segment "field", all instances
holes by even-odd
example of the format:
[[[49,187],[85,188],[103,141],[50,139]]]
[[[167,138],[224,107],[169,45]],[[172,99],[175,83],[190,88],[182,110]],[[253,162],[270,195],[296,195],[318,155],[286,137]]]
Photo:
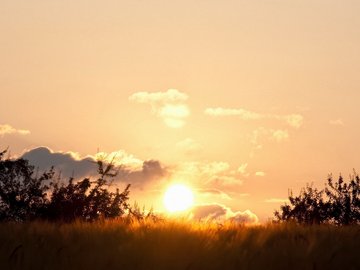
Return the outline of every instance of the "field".
[[[179,269],[360,269],[360,226],[345,227],[325,226],[274,225],[248,226],[232,224],[221,225],[215,224],[188,223],[181,221],[139,222],[132,222],[128,220],[118,220],[93,223],[85,223],[61,224],[37,222],[20,224],[5,223],[0,225],[0,269],[170,269],[174,270]]]

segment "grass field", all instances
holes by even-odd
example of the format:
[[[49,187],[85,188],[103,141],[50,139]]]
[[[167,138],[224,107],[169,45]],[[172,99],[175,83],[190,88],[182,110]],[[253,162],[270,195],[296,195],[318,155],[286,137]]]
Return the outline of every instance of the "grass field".
[[[167,269],[171,270],[182,269],[360,269],[360,227],[311,226],[307,227],[295,225],[268,225],[248,227],[234,224],[221,225],[209,224],[194,224],[178,221],[144,222],[140,223],[118,220],[94,223],[54,224],[46,223],[0,224],[0,269],[160,269]]]

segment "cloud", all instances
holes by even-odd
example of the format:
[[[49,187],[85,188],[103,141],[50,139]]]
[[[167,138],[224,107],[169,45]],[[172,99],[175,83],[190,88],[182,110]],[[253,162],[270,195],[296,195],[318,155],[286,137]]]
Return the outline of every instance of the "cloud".
[[[170,89],[165,92],[155,92],[151,93],[147,92],[139,92],[132,94],[129,98],[129,100],[135,102],[145,104],[149,104],[152,109],[152,113],[159,117],[163,120],[166,125],[172,128],[179,128],[183,127],[186,123],[186,118],[190,116],[190,111],[186,103],[188,95],[179,91],[175,89]]]
[[[238,172],[244,176],[246,177],[250,175],[249,174],[247,171],[248,163],[243,163],[245,164],[241,164],[238,169]]]
[[[343,120],[339,118],[340,119],[334,119],[329,121],[330,126],[331,125],[340,126],[344,126],[345,124]]]
[[[299,114],[280,115],[274,114],[263,114],[247,110],[240,108],[236,109],[232,108],[226,108],[219,107],[215,108],[208,108],[203,112],[207,115],[215,117],[236,116],[243,120],[262,120],[267,119],[271,120],[272,119],[281,121],[292,127],[297,129],[301,127],[303,124],[304,117]]]
[[[249,210],[233,212],[230,208],[220,204],[205,204],[201,205],[194,206],[191,212],[191,216],[193,220],[212,221],[214,220],[219,221],[225,221],[227,220],[240,223],[251,224],[255,224],[259,221],[257,216]]]
[[[25,152],[21,157],[28,160],[31,164],[37,167],[41,170],[46,170],[54,166],[57,171],[60,171],[63,178],[73,177],[77,179],[85,177],[91,177],[97,175],[97,166],[96,161],[99,157],[106,161],[113,161],[114,165],[118,167],[118,174],[115,180],[128,184],[132,184],[133,187],[141,187],[168,174],[167,170],[159,161],[153,160],[142,161],[129,154],[122,150],[109,154],[102,152],[92,156],[80,157],[79,154],[72,152],[56,152],[46,147],[38,147]]]
[[[173,168],[171,178],[174,179],[185,179],[188,181],[190,181],[199,187],[204,188],[216,188],[220,186],[223,188],[233,188],[238,186],[243,183],[242,179],[243,177],[237,170],[233,170],[227,162],[219,161],[214,162],[184,162],[179,164]]]
[[[153,183],[153,181],[161,179],[168,175],[168,171],[159,161],[155,160],[149,160],[143,162],[143,167],[139,170],[134,170],[126,168],[120,168],[117,179],[121,181],[130,184],[134,187],[142,189],[143,188],[150,183]]]
[[[285,141],[289,139],[289,134],[287,130],[270,130],[271,136],[271,138],[277,142],[280,142]]]
[[[246,210],[242,212],[240,211],[233,213],[233,215],[230,219],[230,221],[231,221],[239,223],[252,224],[257,224],[259,221],[258,217],[252,212],[250,210]]]
[[[206,205],[199,205],[194,207],[191,211],[191,213],[192,219],[197,220],[212,220],[222,218],[222,219],[226,218],[229,209],[221,205],[217,204],[210,204]]]
[[[255,176],[263,177],[267,174],[265,172],[259,171],[255,173]]]
[[[176,147],[180,150],[186,153],[187,154],[193,154],[198,152],[201,151],[202,147],[199,143],[194,140],[190,138],[187,138],[183,140],[177,143],[176,142]]]
[[[304,118],[302,115],[298,114],[290,114],[292,115],[282,116],[277,116],[273,115],[274,118],[281,120],[281,119],[285,119],[288,124],[292,127],[296,128],[300,128],[303,124]]]
[[[0,136],[3,136],[9,134],[15,134],[26,135],[30,134],[30,132],[29,130],[21,129],[17,129],[7,124],[3,124],[5,125],[0,125]]]
[[[224,199],[231,200],[232,199],[228,194],[218,189],[214,188],[212,188],[207,189],[197,189],[197,192],[201,195],[203,195],[207,197],[210,196],[216,196],[222,198],[220,199]]]
[[[46,147],[39,147],[28,151],[23,154],[22,158],[29,160],[30,164],[31,164],[37,167],[41,170],[47,170],[54,166],[57,171],[61,172],[62,175],[67,178],[72,176],[77,177],[83,177],[92,175],[96,174],[97,167],[94,159],[90,157],[80,158],[77,153],[69,152],[55,152],[50,149]]]
[[[290,136],[288,130],[284,130],[278,129],[277,130],[271,129],[267,129],[263,127],[256,128],[258,129],[253,130],[250,136],[250,143],[255,146],[255,150],[261,150],[264,142],[264,138],[271,141],[276,141],[274,142],[280,143],[289,140]]]
[[[183,102],[187,100],[188,99],[188,95],[179,91],[175,89],[169,89],[168,91],[164,92],[151,92],[153,93],[145,92],[139,92],[135,93],[129,97],[129,100],[134,101],[141,103],[147,103],[152,104],[161,103],[165,104],[170,103]]]
[[[241,119],[246,120],[256,120],[264,118],[264,115],[262,115],[258,113],[253,112],[243,109],[239,109],[223,108],[220,107],[216,108],[208,108],[204,110],[205,114],[212,116],[217,116],[215,117],[224,116],[239,116]]]

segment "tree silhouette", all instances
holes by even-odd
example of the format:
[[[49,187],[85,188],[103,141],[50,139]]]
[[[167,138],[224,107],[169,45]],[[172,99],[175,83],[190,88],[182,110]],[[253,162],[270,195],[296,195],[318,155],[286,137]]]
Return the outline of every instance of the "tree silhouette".
[[[7,150],[0,153],[0,221],[20,221],[31,220],[37,217],[39,213],[42,213],[48,202],[46,197],[49,186],[43,183],[53,178],[54,174],[53,168],[45,172],[39,177],[37,177],[34,171],[34,166],[29,165],[29,161],[22,159],[12,160],[3,158]]]
[[[290,205],[287,204],[280,206],[280,211],[275,211],[274,215],[277,221],[292,221],[303,224],[312,224],[331,223],[339,225],[343,225],[356,224],[360,223],[360,180],[359,175],[354,172],[354,175],[350,176],[350,180],[348,183],[344,182],[342,175],[334,183],[332,175],[329,175],[325,189],[320,191],[310,185],[308,185],[300,191],[299,196],[295,196],[290,191],[289,198]]]
[[[340,176],[337,182],[333,182],[331,174],[328,179],[328,183],[325,189],[325,193],[327,196],[330,204],[329,211],[329,215],[334,223],[338,224],[342,224],[346,225],[360,222],[360,179],[359,175],[354,172],[354,174],[350,176],[350,180],[349,183],[344,182],[343,178],[344,177]]]
[[[114,166],[113,162],[107,163],[97,160],[99,177],[94,182],[87,178],[77,182],[71,177],[66,185],[54,179],[54,168],[44,172],[39,177],[34,168],[27,160],[21,159],[12,160],[8,158],[4,160],[5,151],[0,152],[0,221],[26,221],[36,219],[45,219],[53,221],[61,221],[70,222],[78,219],[86,221],[92,221],[102,218],[112,218],[120,216],[129,208],[127,202],[129,198],[130,186],[129,184],[121,193],[118,188],[114,191],[110,191],[110,187],[117,174],[117,170]]]

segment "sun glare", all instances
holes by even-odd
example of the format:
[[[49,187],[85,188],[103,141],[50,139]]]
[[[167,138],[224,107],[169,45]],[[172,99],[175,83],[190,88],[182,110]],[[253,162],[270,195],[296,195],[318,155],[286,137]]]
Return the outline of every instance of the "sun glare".
[[[178,184],[177,184],[170,186],[166,191],[164,197],[164,204],[167,210],[172,213],[186,210],[189,208],[193,205],[194,197],[192,190],[188,187],[184,185]]]

